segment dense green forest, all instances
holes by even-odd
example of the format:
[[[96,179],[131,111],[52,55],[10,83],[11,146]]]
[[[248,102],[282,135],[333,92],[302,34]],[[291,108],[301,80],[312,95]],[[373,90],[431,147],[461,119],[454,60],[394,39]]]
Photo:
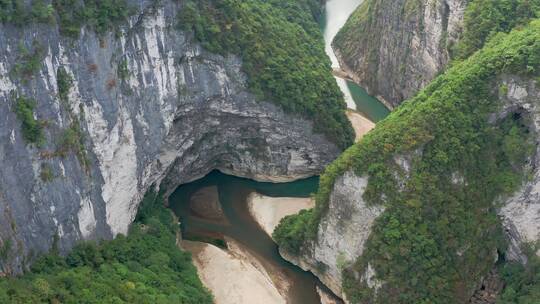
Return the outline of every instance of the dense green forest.
[[[43,131],[42,122],[34,118],[33,112],[36,105],[35,100],[29,99],[22,96],[17,96],[15,104],[15,112],[18,118],[22,123],[22,133],[23,137],[27,142],[35,144],[39,146],[43,144],[45,140]]]
[[[453,57],[459,59],[465,59],[480,48],[492,37],[500,32],[508,32],[518,26],[524,26],[533,18],[540,17],[540,0],[472,0],[467,6],[464,17],[463,32],[458,43],[451,48]]]
[[[126,0],[54,0],[50,1],[40,0],[33,0],[29,1],[19,0],[0,0],[0,22],[20,26],[24,26],[30,23],[35,23],[58,24],[60,31],[67,36],[78,37],[81,27],[85,26],[89,26],[93,28],[99,33],[103,33],[112,29],[112,27],[122,21],[135,10],[128,7]]]
[[[416,96],[403,104],[358,143],[344,152],[340,158],[327,168],[322,176],[314,210],[285,218],[275,232],[274,236],[279,245],[292,252],[302,252],[302,245],[315,238],[319,221],[326,211],[329,198],[335,179],[351,168],[360,176],[366,175],[370,178],[363,198],[370,204],[383,204],[387,209],[376,221],[362,256],[344,271],[344,288],[348,299],[355,303],[462,303],[468,301],[469,292],[474,289],[481,277],[491,269],[494,249],[504,252],[505,244],[499,220],[495,211],[494,199],[500,195],[509,194],[519,186],[527,173],[524,167],[525,159],[532,151],[531,135],[528,129],[529,118],[517,113],[495,123],[487,123],[490,113],[496,112],[499,106],[497,94],[504,94],[505,86],[498,87],[497,77],[502,74],[515,74],[536,79],[540,74],[540,20],[535,20],[530,24],[508,34],[500,33],[493,35],[484,48],[463,62],[457,63]],[[376,270],[376,277],[385,283],[376,293],[359,279],[369,263]],[[411,157],[412,168],[407,173],[394,162],[394,155],[405,155]],[[459,176],[457,182],[451,176]]]
[[[315,129],[337,143],[339,147],[345,148],[352,144],[354,132],[344,113],[345,105],[342,94],[332,76],[330,62],[324,51],[322,35],[315,20],[321,13],[319,0],[304,0],[298,1],[276,0],[267,1],[255,0],[227,0],[223,1],[209,0],[188,1],[182,12],[179,22],[181,28],[193,31],[196,38],[208,50],[224,54],[231,53],[240,55],[243,60],[243,70],[247,75],[250,89],[261,99],[272,101],[280,105],[287,111],[297,113],[314,122]]]
[[[211,295],[203,286],[191,261],[190,254],[179,249],[176,245],[176,234],[178,230],[178,224],[169,210],[164,207],[162,196],[152,192],[145,196],[135,221],[127,237],[120,235],[113,241],[103,241],[99,243],[88,242],[77,245],[66,258],[59,255],[55,247],[50,254],[42,257],[33,264],[32,271],[19,277],[0,279],[0,303],[32,304],[37,303],[83,303],[87,304],[120,303],[185,303],[196,304],[213,303]]]

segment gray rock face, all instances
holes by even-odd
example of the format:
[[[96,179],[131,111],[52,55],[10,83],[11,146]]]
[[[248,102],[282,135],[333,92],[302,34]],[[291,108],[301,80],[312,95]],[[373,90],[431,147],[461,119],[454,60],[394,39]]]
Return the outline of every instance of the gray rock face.
[[[305,246],[301,257],[293,257],[282,251],[281,253],[287,259],[298,265],[305,270],[311,271],[320,278],[323,283],[327,286],[337,295],[343,297],[341,272],[344,268],[352,264],[362,253],[364,249],[364,244],[368,238],[374,221],[385,209],[381,206],[368,206],[362,197],[366,188],[368,179],[364,177],[359,177],[353,171],[348,171],[342,176],[336,179],[330,198],[328,211],[321,220],[318,231],[316,241]],[[372,278],[373,274],[366,274],[366,280],[371,284],[377,284]]]
[[[540,129],[540,89],[536,81],[513,75],[506,75],[500,81],[500,87],[505,89],[499,89],[499,98],[504,101],[502,108],[494,119],[499,119],[514,113],[519,113],[522,115],[527,115],[530,121],[529,129],[537,135],[534,155],[530,158],[528,166],[531,171],[532,178],[528,179],[520,189],[510,198],[502,199],[501,206],[499,214],[503,221],[503,225],[507,233],[510,244],[508,251],[508,259],[518,261],[523,263],[527,263],[527,258],[522,251],[522,245],[540,240],[540,139],[538,136]],[[540,255],[540,251],[536,254]]]
[[[316,174],[339,154],[339,149],[322,136],[313,133],[311,122],[285,113],[274,104],[258,101],[248,91],[239,58],[233,56],[223,57],[204,51],[185,33],[175,28],[178,1],[163,1],[159,8],[152,7],[154,1],[130,0],[140,11],[115,33],[99,37],[91,31],[83,29],[77,41],[60,36],[56,27],[43,25],[29,26],[23,30],[0,24],[0,109],[0,245],[8,251],[0,262],[1,273],[19,272],[35,253],[46,251],[51,247],[55,235],[60,236],[58,246],[63,253],[81,239],[111,238],[120,233],[125,234],[135,215],[140,199],[152,184],[160,184],[170,192],[178,185],[201,177],[214,169],[260,180],[285,181]],[[25,142],[21,133],[21,123],[15,115],[12,92],[36,99],[35,117],[45,124],[46,145],[38,148]],[[84,166],[73,153],[58,158],[54,152],[63,132],[73,122],[73,117],[79,117],[89,166]],[[38,72],[24,81],[12,73],[15,64],[20,61],[20,43],[32,50],[37,44],[44,52]],[[61,102],[58,95],[57,68],[62,66],[73,79],[69,94],[69,106]],[[42,166],[48,166],[52,179],[40,179]]]
[[[449,60],[448,48],[458,37],[467,0],[425,0],[421,1],[393,0],[367,0],[355,13],[335,39],[333,45],[342,68],[358,83],[371,94],[386,102],[388,106],[395,107],[404,100],[411,97],[430,82],[445,66]]]

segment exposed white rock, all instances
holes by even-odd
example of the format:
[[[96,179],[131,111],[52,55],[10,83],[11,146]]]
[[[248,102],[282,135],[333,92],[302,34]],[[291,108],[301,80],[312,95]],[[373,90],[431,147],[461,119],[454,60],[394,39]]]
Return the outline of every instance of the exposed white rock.
[[[411,169],[411,158],[403,155],[395,155],[394,158],[395,163],[407,174],[409,174]]]
[[[96,225],[96,221],[93,208],[93,205],[89,198],[85,198],[81,200],[81,205],[80,209],[78,213],[79,229],[84,239],[85,238],[90,238],[91,234],[95,232]]]
[[[0,93],[4,93],[2,94],[7,97],[10,92],[15,89],[16,89],[16,87],[13,83],[8,76],[9,71],[8,71],[4,62],[0,62]]]
[[[341,273],[343,265],[339,265],[338,255],[342,256],[345,263],[349,264],[362,254],[364,248],[364,244],[371,232],[371,227],[376,218],[384,211],[384,207],[378,206],[368,206],[362,197],[365,191],[368,180],[366,177],[360,177],[351,171],[347,171],[344,175],[336,180],[329,202],[328,212],[323,218],[319,226],[316,243],[313,250],[313,258],[318,261],[323,263],[327,266],[324,278],[329,277],[333,281],[329,287],[337,294],[341,294]]]
[[[540,183],[537,183],[532,186],[532,192],[520,191],[506,202],[500,210],[499,213],[503,220],[503,224],[508,234],[511,244],[507,254],[509,259],[524,262],[527,260],[521,251],[522,244],[532,244],[540,240],[540,196],[538,191],[540,187]]]
[[[512,101],[521,103],[523,101],[528,97],[528,92],[526,87],[523,87],[519,84],[514,82],[510,82],[509,84],[508,82],[508,89],[507,98]]]
[[[66,173],[65,168],[63,162],[59,162],[60,172],[61,176],[64,177],[66,176]]]
[[[464,184],[466,183],[465,180],[464,176],[461,173],[457,172],[453,172],[451,175],[451,182],[456,185]]]
[[[16,139],[15,136],[15,130],[12,130],[10,134],[10,140],[11,144],[15,144]]]
[[[46,85],[48,90],[52,93],[56,94],[58,91],[56,73],[57,75],[56,70],[53,63],[53,57],[51,51],[49,47],[47,54],[47,55],[44,60],[45,66],[46,66],[47,82],[45,82]]]
[[[374,269],[369,262],[368,265],[362,278],[363,281],[365,281],[369,288],[373,289],[375,293],[376,293],[378,289],[382,287],[382,282],[380,281],[376,278],[376,274]]]

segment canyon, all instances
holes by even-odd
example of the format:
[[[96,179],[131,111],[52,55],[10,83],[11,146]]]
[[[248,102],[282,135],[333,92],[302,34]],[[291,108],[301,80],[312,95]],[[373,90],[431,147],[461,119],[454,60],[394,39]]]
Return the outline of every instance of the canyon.
[[[535,279],[514,279],[540,265],[540,177],[539,42],[540,25],[533,12],[540,3],[515,0],[520,21],[481,20],[496,4],[479,0],[377,0],[269,2],[141,0],[126,0],[130,14],[100,33],[101,21],[77,28],[77,37],[67,37],[62,17],[56,22],[11,24],[0,16],[0,121],[0,276],[15,276],[27,271],[48,252],[68,266],[105,270],[100,259],[82,262],[76,259],[85,244],[98,244],[104,259],[111,255],[108,241],[120,243],[134,235],[154,237],[165,231],[177,239],[174,247],[199,278],[191,281],[207,302],[213,293],[216,304],[246,302],[289,303],[495,303],[497,296],[511,304],[510,296],[537,290]],[[137,273],[143,266],[155,271],[160,263],[180,272],[176,253],[165,253],[156,248],[156,254],[124,267]],[[463,45],[478,35],[472,25],[499,21],[513,26],[496,29],[474,46]],[[138,282],[126,281],[125,290],[142,291]],[[147,200],[155,193],[152,219]],[[62,10],[56,1],[48,8]],[[61,297],[48,293],[51,301]]]

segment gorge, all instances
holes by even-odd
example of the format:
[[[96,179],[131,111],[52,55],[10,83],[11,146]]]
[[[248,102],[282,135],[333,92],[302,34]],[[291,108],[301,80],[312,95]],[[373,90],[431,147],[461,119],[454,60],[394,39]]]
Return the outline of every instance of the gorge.
[[[336,303],[450,303],[531,304],[540,299],[540,235],[538,110],[540,69],[539,0],[409,0],[397,1],[375,0],[268,0],[0,0],[0,142],[0,276],[0,302],[5,303]]]
[[[321,19],[321,30],[322,28],[325,44],[325,51],[331,61],[333,70],[340,70],[341,68],[332,46],[332,42],[339,31],[345,24],[348,18],[352,13],[363,1],[361,0],[351,0],[345,1],[331,0],[326,1],[324,15]],[[371,96],[361,87],[352,82],[336,76],[336,80],[342,92],[347,103],[348,108],[359,111],[369,119],[374,122],[379,121],[388,115],[389,112],[386,107],[375,98]]]
[[[234,253],[249,251],[250,254],[243,253],[251,263],[262,264],[263,273],[271,278],[278,277],[280,281],[271,284],[279,288],[280,283],[291,286],[279,291],[289,304],[320,303],[316,289],[326,289],[312,274],[305,273],[282,259],[274,242],[258,227],[262,223],[256,219],[249,219],[248,204],[249,197],[255,193],[276,197],[283,196],[308,196],[316,191],[317,178],[298,182],[279,184],[258,184],[247,180],[237,179],[214,172],[200,180],[179,187],[172,195],[169,200],[172,208],[178,216],[181,224],[183,237],[190,240],[224,244],[225,250]],[[230,274],[242,271],[229,265],[227,277],[220,271],[215,271],[208,261],[216,259],[218,249],[212,249],[215,253],[206,253],[208,246],[187,242],[188,251],[192,252],[196,260],[200,259],[197,267],[200,273],[209,272],[208,276],[219,283],[206,283],[214,294],[227,293],[226,297],[217,297],[217,303],[246,303],[254,301],[275,302],[279,301],[260,298],[264,293],[252,284],[251,291],[241,290],[234,292],[228,283],[240,282],[240,277]],[[348,16],[358,5],[360,1],[328,1],[325,8],[322,25],[326,46],[326,51],[333,64],[337,64],[333,51],[329,48],[332,40],[339,29],[345,22]],[[356,85],[336,77],[337,82],[343,92],[349,108],[373,115],[368,117],[377,121],[389,113],[384,106]],[[228,223],[218,223],[194,212],[190,204],[190,197],[198,194],[197,190],[210,191],[208,186],[217,186],[218,203],[223,210]],[[374,126],[362,116],[360,123],[366,131]],[[249,299],[249,292],[259,295]],[[333,297],[332,292],[328,291],[329,297]],[[240,244],[226,245],[233,242]],[[204,258],[196,258],[204,254]]]

